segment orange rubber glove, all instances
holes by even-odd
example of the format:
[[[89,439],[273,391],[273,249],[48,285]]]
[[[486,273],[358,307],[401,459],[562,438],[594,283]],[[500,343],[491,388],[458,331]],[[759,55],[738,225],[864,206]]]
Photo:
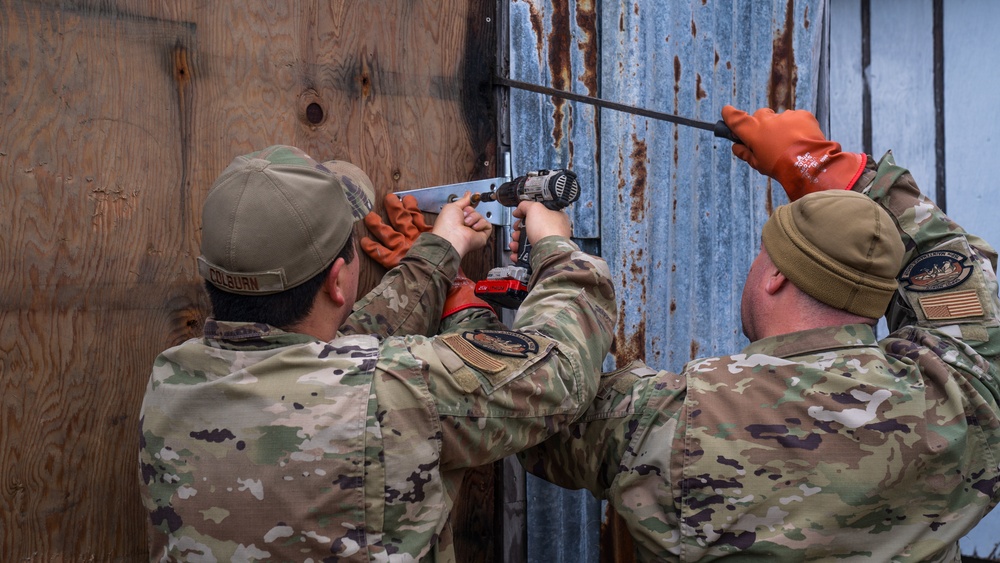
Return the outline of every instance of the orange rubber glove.
[[[365,225],[381,243],[364,236],[360,242],[362,249],[373,259],[389,270],[397,266],[422,232],[431,232],[432,227],[427,225],[414,196],[404,196],[401,201],[395,194],[390,193],[385,196],[384,205],[387,215],[392,226],[386,225],[378,214],[371,212],[364,218]],[[450,288],[443,307],[442,319],[460,311],[472,307],[493,309],[490,305],[475,295],[474,289],[476,284],[459,269],[458,274]]]
[[[421,233],[430,231],[431,227],[426,225],[423,214],[418,207],[417,200],[412,196],[406,196],[401,200],[393,193],[385,195],[384,205],[387,215],[392,226],[386,225],[378,214],[371,212],[363,219],[368,229],[380,242],[364,236],[359,243],[366,254],[386,268],[391,269],[398,265]]]
[[[476,283],[465,276],[460,269],[450,288],[443,307],[442,319],[465,309],[472,308],[485,308],[489,309],[495,313],[495,310],[486,302],[475,295],[475,289]]]
[[[861,175],[866,163],[865,154],[841,152],[840,144],[826,139],[813,115],[806,110],[790,110],[777,114],[769,108],[758,109],[752,116],[731,106],[722,108],[722,117],[727,125],[742,142],[732,146],[733,154],[758,171],[778,181],[784,189],[790,201],[794,201],[809,193],[832,189],[849,190]]]

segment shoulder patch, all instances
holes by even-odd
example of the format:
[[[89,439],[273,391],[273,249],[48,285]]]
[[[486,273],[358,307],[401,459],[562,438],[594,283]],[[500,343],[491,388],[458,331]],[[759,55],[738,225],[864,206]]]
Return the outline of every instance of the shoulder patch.
[[[626,394],[630,393],[634,382],[641,378],[649,377],[658,373],[639,361],[633,361],[625,366],[609,372],[602,373],[599,387],[598,396],[604,399],[611,389],[621,394]]]
[[[453,334],[440,337],[440,340],[455,352],[462,361],[475,368],[481,371],[492,374],[498,373],[504,370],[506,366],[504,363],[492,358],[474,346],[460,334]]]
[[[538,342],[528,335],[509,331],[491,330],[475,330],[463,332],[460,336],[477,348],[488,353],[514,357],[525,358],[530,354],[536,354],[539,349]]]
[[[969,257],[951,250],[936,250],[919,255],[910,262],[899,276],[904,289],[919,292],[928,292],[945,290],[958,286],[968,278],[974,270]]]
[[[976,290],[966,290],[919,297],[918,300],[926,318],[930,320],[946,320],[970,317],[980,317],[984,315],[984,309]]]

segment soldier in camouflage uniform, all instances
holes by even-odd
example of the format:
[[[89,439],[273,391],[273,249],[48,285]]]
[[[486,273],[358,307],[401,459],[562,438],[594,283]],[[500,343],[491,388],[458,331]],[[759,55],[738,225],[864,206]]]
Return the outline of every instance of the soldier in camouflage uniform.
[[[809,112],[760,110],[754,116],[727,106],[722,117],[740,140],[732,152],[783,185],[792,203],[775,210],[763,229],[762,248],[748,275],[742,302],[743,326],[752,344],[736,355],[693,360],[679,373],[653,370],[638,362],[602,377],[597,399],[581,420],[521,457],[528,471],[567,488],[586,488],[613,505],[629,527],[640,561],[706,561],[728,557],[740,561],[961,561],[958,541],[997,503],[1000,442],[998,367],[1000,340],[996,252],[981,239],[965,232],[919,191],[908,171],[895,165],[890,153],[877,162],[864,154],[844,153],[824,136]],[[877,341],[873,326],[886,311],[891,334]]]
[[[203,334],[164,352],[156,359],[141,411],[140,469],[142,498],[149,515],[150,558],[158,561],[455,561],[448,516],[466,468],[491,462],[539,442],[578,417],[593,398],[616,318],[614,295],[607,265],[571,244],[568,216],[538,206],[532,208],[535,275],[526,302],[532,308],[508,331],[466,285],[450,291],[438,282],[455,278],[461,256],[484,245],[491,227],[470,207],[468,195],[443,209],[430,233],[421,233],[402,262],[349,319],[359,277],[351,229],[371,209],[371,183],[348,175],[346,163],[319,164],[297,148],[278,146],[236,158],[217,180],[204,205],[201,270],[214,307]],[[437,309],[432,319],[413,304],[426,299]],[[419,336],[440,323],[438,337]]]

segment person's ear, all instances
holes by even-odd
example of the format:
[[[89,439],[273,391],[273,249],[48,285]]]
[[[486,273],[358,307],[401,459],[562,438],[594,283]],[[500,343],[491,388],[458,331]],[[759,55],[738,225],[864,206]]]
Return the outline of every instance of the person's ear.
[[[787,278],[775,267],[772,264],[771,269],[766,277],[764,289],[770,295],[774,295],[784,287],[785,283],[788,282]]]
[[[336,306],[344,306],[346,302],[346,296],[342,288],[343,282],[341,278],[347,275],[346,261],[342,258],[337,258],[334,262],[328,274],[324,283],[324,289]]]

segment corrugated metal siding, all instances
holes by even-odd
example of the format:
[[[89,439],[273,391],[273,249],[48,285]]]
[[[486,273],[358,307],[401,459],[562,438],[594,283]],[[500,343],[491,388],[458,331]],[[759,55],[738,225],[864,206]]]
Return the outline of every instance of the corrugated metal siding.
[[[715,139],[707,132],[515,90],[511,95],[511,140],[515,174],[532,168],[570,166],[577,171],[586,192],[574,212],[575,235],[582,237],[600,236],[600,250],[612,268],[621,305],[615,356],[619,362],[642,357],[653,367],[679,370],[692,358],[740,350],[746,342],[740,331],[739,298],[746,272],[759,247],[759,230],[772,207],[784,201],[784,194],[731,155],[730,142]],[[816,109],[824,0],[682,2],[655,0],[608,2],[561,0],[512,0],[510,6],[510,74],[514,78],[705,121],[716,122],[725,103],[750,110],[761,107]],[[575,535],[597,507],[588,493],[569,494],[533,479],[529,484],[528,550],[531,561],[593,561],[597,550],[590,539]],[[566,525],[556,530],[535,524],[552,521],[555,506]]]
[[[510,97],[511,145],[513,171],[515,175],[539,168],[571,168],[578,173],[582,191],[580,199],[570,211],[574,219],[574,234],[581,238],[597,238],[599,234],[599,213],[597,192],[599,163],[597,111],[590,105],[556,99],[529,92],[513,90]],[[571,0],[512,0],[510,4],[510,77],[516,80],[548,86],[590,96],[598,96],[598,62],[597,8],[594,0],[575,1]]]

